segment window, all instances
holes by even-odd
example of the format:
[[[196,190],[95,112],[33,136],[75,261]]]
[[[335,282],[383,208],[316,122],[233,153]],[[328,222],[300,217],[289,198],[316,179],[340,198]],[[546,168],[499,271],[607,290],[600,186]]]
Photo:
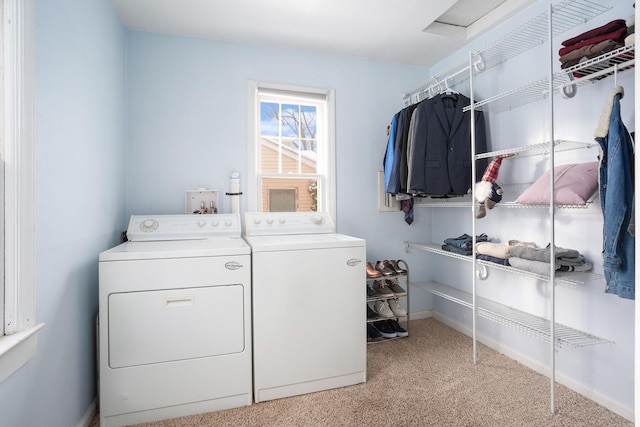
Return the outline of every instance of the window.
[[[334,95],[332,90],[293,87],[249,82],[249,105],[250,122],[248,198],[249,211],[292,212],[323,211],[335,215],[335,130]]]
[[[269,188],[269,198],[268,203],[270,212],[288,212],[297,211],[297,188]]]
[[[2,308],[3,328],[0,338],[0,382],[9,376],[30,358],[35,352],[37,331],[44,326],[35,322],[33,223],[34,223],[33,166],[33,119],[34,9],[32,0],[6,0],[2,3],[3,43],[2,63],[4,72],[2,88],[3,108],[0,114],[0,126],[2,130],[3,142],[0,156],[4,175],[2,190],[4,203],[3,216],[3,259],[4,281],[1,285],[4,297]]]

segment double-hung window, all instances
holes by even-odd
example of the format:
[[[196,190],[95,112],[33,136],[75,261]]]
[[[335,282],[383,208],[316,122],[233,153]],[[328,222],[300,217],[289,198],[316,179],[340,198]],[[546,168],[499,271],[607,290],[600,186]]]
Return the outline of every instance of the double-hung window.
[[[262,212],[299,212],[318,211],[329,212],[335,218],[335,119],[333,90],[306,88],[250,82],[249,87],[249,145],[248,210]]]
[[[0,337],[0,381],[4,380],[26,362],[35,352],[37,331],[44,326],[35,322],[34,263],[34,218],[33,169],[34,165],[33,140],[34,30],[34,0],[5,0],[2,4],[3,42],[2,110],[0,122],[3,136],[0,159],[3,173],[2,187],[4,204],[2,209],[3,231],[3,281],[0,287],[2,307],[0,311],[3,321]]]

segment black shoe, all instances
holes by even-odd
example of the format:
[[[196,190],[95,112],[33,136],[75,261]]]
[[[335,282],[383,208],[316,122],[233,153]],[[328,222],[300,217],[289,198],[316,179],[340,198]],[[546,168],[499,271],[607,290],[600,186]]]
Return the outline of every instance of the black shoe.
[[[397,335],[394,329],[390,326],[386,320],[381,320],[383,321],[374,322],[374,325],[376,329],[380,332],[383,337],[388,338],[393,338],[397,336]]]
[[[388,321],[387,319],[387,324],[395,331],[397,336],[400,337],[406,337],[409,335],[408,331],[407,331],[403,328],[401,326],[395,319],[389,319]]]
[[[368,323],[367,326],[367,341],[379,341],[383,339],[384,339],[382,335],[373,325]]]

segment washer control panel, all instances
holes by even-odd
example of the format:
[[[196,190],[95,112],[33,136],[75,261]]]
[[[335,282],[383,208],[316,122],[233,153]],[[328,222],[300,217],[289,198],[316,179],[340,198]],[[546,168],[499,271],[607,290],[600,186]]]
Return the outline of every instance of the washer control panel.
[[[330,214],[323,212],[247,212],[245,215],[245,232],[246,236],[267,235],[312,234],[335,233],[335,224]]]
[[[203,239],[218,236],[227,236],[240,237],[241,231],[241,221],[239,215],[234,214],[201,215],[185,214],[178,215],[131,215],[127,232],[127,238],[131,241],[189,240]]]

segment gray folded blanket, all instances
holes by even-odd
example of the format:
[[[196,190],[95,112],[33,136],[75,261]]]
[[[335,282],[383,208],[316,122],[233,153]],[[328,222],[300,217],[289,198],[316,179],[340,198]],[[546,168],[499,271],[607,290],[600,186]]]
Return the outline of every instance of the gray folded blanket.
[[[550,259],[551,251],[550,247],[544,248],[535,248],[523,246],[517,246],[508,248],[511,256],[529,260],[550,263]],[[561,266],[579,266],[585,263],[585,258],[577,250],[564,248],[556,246],[554,254],[556,267]]]
[[[549,274],[550,263],[546,262],[532,260],[515,257],[509,258],[509,263],[512,267],[538,274],[548,276]],[[582,264],[574,266],[563,266],[556,264],[556,271],[575,272],[581,272],[590,271],[592,267],[591,264],[585,261]]]

